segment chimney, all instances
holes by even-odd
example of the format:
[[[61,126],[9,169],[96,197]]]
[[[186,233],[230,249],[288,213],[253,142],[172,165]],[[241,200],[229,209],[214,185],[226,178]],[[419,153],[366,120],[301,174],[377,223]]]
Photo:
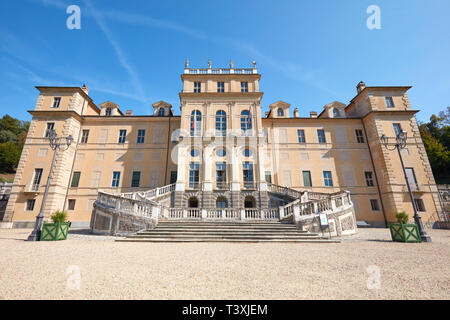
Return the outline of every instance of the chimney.
[[[299,118],[299,112],[298,108],[295,108],[294,111],[293,116],[294,114],[294,118]]]
[[[89,90],[87,86],[84,84],[83,85],[81,89],[87,94],[85,95],[88,95]]]
[[[362,81],[360,81],[357,86],[356,89],[357,87],[357,92],[358,94],[363,90],[366,88],[366,84]]]
[[[124,115],[128,116],[132,116],[133,112],[132,114],[132,110],[126,110],[126,114]]]
[[[315,111],[311,111],[310,114],[310,118],[317,118],[317,112]]]

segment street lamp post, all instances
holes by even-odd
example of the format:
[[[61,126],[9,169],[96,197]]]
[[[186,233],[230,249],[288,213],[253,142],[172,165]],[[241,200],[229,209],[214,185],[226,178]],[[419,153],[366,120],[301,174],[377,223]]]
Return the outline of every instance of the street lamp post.
[[[401,153],[401,149],[403,149],[406,147],[407,137],[407,132],[400,131],[396,137],[396,141],[393,148],[389,146],[389,138],[383,134],[380,139],[382,144],[384,145],[386,149],[391,150],[397,149],[407,186],[414,212],[414,220],[418,226],[422,242],[432,242],[431,238],[426,232],[423,226],[422,222],[421,217],[418,213],[416,205],[407,176],[402,157]]]
[[[51,180],[57,151],[59,150],[64,151],[68,149],[73,141],[73,137],[70,135],[66,137],[58,137],[55,131],[53,130],[48,132],[48,137],[51,149],[54,151],[53,157],[43,197],[39,213],[36,217],[36,220],[34,228],[30,235],[28,237],[28,241],[40,241],[42,222],[43,224],[43,212],[48,192],[50,181]]]

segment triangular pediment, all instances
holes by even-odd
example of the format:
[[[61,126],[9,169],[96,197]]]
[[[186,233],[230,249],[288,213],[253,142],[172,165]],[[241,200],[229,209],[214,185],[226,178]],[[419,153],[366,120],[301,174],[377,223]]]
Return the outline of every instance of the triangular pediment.
[[[110,101],[105,101],[107,102],[104,102],[100,104],[99,103],[99,107],[103,109],[104,108],[118,108],[120,107],[116,104]]]

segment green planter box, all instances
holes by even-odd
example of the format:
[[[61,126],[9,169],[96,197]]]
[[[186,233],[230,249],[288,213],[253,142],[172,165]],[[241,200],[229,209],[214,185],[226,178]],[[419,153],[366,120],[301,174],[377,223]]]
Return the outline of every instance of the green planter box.
[[[391,236],[393,241],[398,242],[421,242],[421,239],[418,227],[416,224],[405,224],[393,223],[389,225],[390,229]]]
[[[57,223],[46,223],[44,222],[42,229],[40,240],[41,241],[49,241],[66,240],[67,238],[68,231],[71,223],[69,222]]]

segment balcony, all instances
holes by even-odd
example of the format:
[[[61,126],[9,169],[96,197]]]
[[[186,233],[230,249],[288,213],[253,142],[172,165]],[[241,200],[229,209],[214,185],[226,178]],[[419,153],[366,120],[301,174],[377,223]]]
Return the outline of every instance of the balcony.
[[[256,189],[255,184],[254,182],[245,181],[244,184],[244,189],[248,190],[252,190]]]
[[[216,190],[228,190],[229,188],[229,187],[228,183],[223,181],[218,181],[220,182],[216,182]]]
[[[200,190],[200,183],[198,182],[189,182],[188,189],[191,190]]]
[[[40,186],[39,184],[31,183],[26,185],[25,184],[24,191],[22,192],[27,193],[33,193],[35,194],[39,192],[39,188]]]

